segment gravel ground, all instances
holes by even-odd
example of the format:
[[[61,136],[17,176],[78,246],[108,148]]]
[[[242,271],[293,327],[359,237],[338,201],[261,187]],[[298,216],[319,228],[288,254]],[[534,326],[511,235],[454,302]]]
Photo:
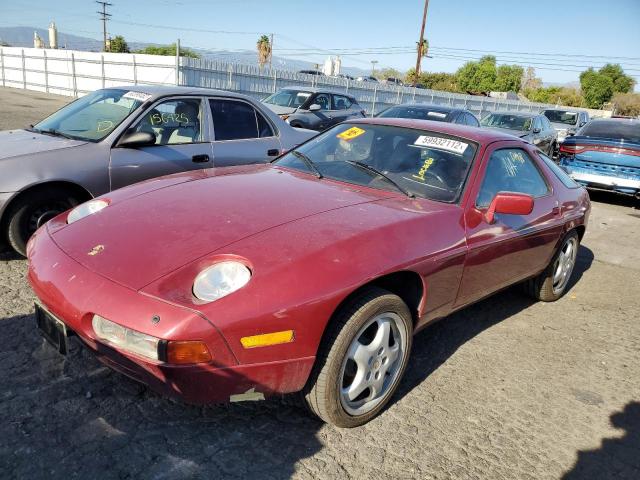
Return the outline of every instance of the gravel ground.
[[[99,364],[77,345],[66,360],[54,353],[36,333],[32,309],[34,298],[25,281],[26,263],[7,254],[0,256],[0,375],[0,478],[125,478],[148,479],[199,478],[408,478],[567,479],[640,478],[640,301],[638,281],[640,262],[637,241],[640,235],[640,212],[623,199],[595,194],[591,222],[581,249],[573,286],[563,299],[553,304],[533,303],[513,288],[425,329],[415,339],[412,361],[397,396],[383,416],[358,429],[342,430],[321,424],[297,408],[275,401],[197,408],[167,400]],[[0,128],[16,127],[35,121],[67,100],[42,94],[0,89],[0,104],[13,113],[0,119]]]

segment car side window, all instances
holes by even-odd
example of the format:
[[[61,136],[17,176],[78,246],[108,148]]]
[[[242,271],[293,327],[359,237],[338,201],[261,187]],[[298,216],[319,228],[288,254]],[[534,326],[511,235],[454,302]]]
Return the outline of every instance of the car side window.
[[[533,129],[535,130],[536,129],[542,130],[543,129],[540,117],[535,117],[533,125]]]
[[[334,105],[334,109],[337,110],[343,110],[348,109],[352,106],[352,102],[351,101],[348,97],[340,95],[333,95]]]
[[[133,131],[138,132],[148,132],[153,134],[156,139],[155,145],[168,145],[187,144],[199,142],[202,138],[201,121],[201,101],[197,99],[178,99],[166,101],[156,105],[146,112]]]
[[[515,148],[509,149],[500,149],[493,152],[490,157],[487,165],[483,182],[476,203],[477,207],[488,207],[497,193],[502,192],[514,192],[527,194],[537,198],[546,195],[549,190],[548,186],[533,160],[524,150]]]
[[[466,124],[468,125],[478,127],[479,125],[479,123],[474,116],[468,113],[465,114]]]
[[[269,124],[255,108],[249,104],[242,101],[225,99],[210,99],[209,102],[213,121],[214,135],[216,141],[247,139],[273,136],[273,132]]]
[[[315,104],[319,105],[321,110],[330,110],[331,108],[331,100],[329,95],[327,94],[321,93],[316,95],[315,99],[313,100],[313,104]]]
[[[558,165],[550,158],[546,155],[539,151],[536,152],[536,153],[563,184],[566,187],[572,189],[581,187],[580,185],[571,178],[563,168]]]

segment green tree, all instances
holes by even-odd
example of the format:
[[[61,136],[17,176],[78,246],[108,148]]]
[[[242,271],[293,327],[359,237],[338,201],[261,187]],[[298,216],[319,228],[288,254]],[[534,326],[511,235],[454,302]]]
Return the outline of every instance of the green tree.
[[[497,75],[496,62],[496,58],[492,56],[484,56],[477,62],[468,62],[456,72],[458,86],[463,91],[477,93],[488,92],[493,90]]]
[[[522,78],[521,82],[520,91],[533,90],[538,89],[542,87],[542,82],[540,78],[536,77],[535,73],[535,69],[532,67],[527,67]]]
[[[610,77],[613,82],[613,89],[614,93],[627,93],[632,92],[636,82],[633,78],[625,74],[622,68],[619,64],[607,64],[599,70],[600,74]]]
[[[579,91],[573,88],[561,87],[551,86],[553,87],[526,89],[523,93],[530,101],[542,103],[546,103],[578,107],[579,106],[583,106],[584,100]]]
[[[524,73],[524,69],[522,67],[515,65],[502,65],[497,68],[496,75],[496,79],[493,88],[496,91],[510,91],[517,92],[519,91]]]
[[[262,35],[259,39],[256,45],[258,57],[258,62],[261,69],[264,65],[270,61],[272,53],[272,49],[270,41],[268,35]]]
[[[418,79],[417,84],[425,88],[441,91],[456,92],[460,91],[458,87],[456,74],[442,72],[440,73],[427,73],[421,73]],[[409,84],[413,84],[415,73],[415,69],[408,70],[405,79],[405,83]]]
[[[119,35],[110,40],[109,45],[109,51],[115,53],[129,53],[130,51],[128,45],[123,36]]]
[[[597,72],[592,68],[591,68],[581,73],[580,78],[581,89],[585,100],[586,105],[590,108],[601,108],[604,103],[610,101],[614,93],[614,82],[610,76]]]
[[[148,54],[153,55],[176,56],[176,45],[174,42],[173,44],[160,46],[149,46],[143,49],[137,51],[134,53]],[[189,49],[188,48],[180,47],[180,57],[200,58],[200,55]]]

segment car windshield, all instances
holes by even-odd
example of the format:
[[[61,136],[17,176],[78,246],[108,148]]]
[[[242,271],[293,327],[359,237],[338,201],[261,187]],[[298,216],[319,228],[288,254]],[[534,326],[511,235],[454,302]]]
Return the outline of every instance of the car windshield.
[[[461,138],[435,132],[385,125],[343,123],[325,132],[278,159],[275,164],[349,183],[393,191],[401,191],[410,195],[443,202],[456,202],[461,194],[471,164],[477,150],[477,144]]]
[[[575,112],[571,112],[555,110],[545,110],[544,114],[550,122],[555,123],[560,123],[572,126],[575,126],[577,123],[578,114]]]
[[[510,114],[490,114],[480,121],[481,125],[487,127],[502,128],[520,131],[526,131],[531,130],[532,118],[528,117]]]
[[[640,143],[640,121],[631,121],[601,120],[599,121],[593,121],[587,124],[579,133],[579,135],[594,138],[598,138],[619,140],[623,140],[627,142]]]
[[[430,109],[422,107],[394,106],[385,110],[378,115],[379,117],[394,118],[402,118],[419,119],[446,122],[448,116],[448,112],[435,109]]]
[[[263,102],[267,104],[271,104],[284,107],[298,108],[298,107],[302,106],[311,95],[311,93],[309,92],[293,90],[283,90],[275,93],[266,98]]]
[[[95,142],[101,140],[108,135],[144,102],[150,95],[138,92],[131,92],[124,89],[102,89],[89,94],[67,105],[34,126],[33,130],[54,135]]]

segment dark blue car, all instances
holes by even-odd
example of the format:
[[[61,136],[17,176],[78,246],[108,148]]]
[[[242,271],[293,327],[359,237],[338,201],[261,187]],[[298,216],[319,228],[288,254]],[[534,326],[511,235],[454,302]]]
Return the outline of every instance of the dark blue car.
[[[574,180],[588,188],[613,191],[623,194],[632,195],[640,200],[640,120],[620,119],[597,119],[591,121],[579,130],[575,136],[567,137],[560,147],[559,154],[559,163],[570,175]]]

